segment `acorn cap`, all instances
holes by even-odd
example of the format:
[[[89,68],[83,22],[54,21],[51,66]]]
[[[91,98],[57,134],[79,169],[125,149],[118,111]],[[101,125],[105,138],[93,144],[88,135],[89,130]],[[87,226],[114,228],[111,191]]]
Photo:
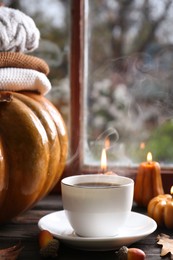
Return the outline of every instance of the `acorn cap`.
[[[58,256],[58,254],[59,244],[60,244],[58,240],[56,239],[52,239],[46,246],[40,249],[40,252],[41,256],[46,257],[54,257]]]

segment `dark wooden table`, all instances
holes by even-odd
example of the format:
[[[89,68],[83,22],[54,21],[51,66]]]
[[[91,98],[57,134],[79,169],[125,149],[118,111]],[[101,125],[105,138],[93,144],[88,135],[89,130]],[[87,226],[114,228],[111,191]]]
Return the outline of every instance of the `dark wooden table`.
[[[30,210],[18,217],[14,220],[0,227],[0,248],[4,248],[9,247],[19,242],[23,245],[23,249],[18,259],[27,260],[36,260],[42,259],[39,252],[38,238],[39,230],[38,225],[38,220],[45,215],[49,213],[63,209],[62,206],[61,195],[49,195],[37,204],[34,208]],[[103,260],[111,260],[116,259],[115,250],[111,251],[103,252],[84,251],[70,248],[65,245],[60,244],[59,254],[56,259],[63,260],[73,260],[71,259],[80,260],[96,259]],[[163,258],[160,258],[161,246],[157,245],[156,240],[157,234],[164,233],[171,236],[173,239],[173,231],[165,229],[158,228],[155,232],[148,236],[144,239],[137,242],[131,245],[131,247],[136,247],[140,248],[145,251],[147,258],[145,259],[153,260],[170,259],[170,254]],[[132,210],[141,213],[146,214],[145,210],[134,206]]]

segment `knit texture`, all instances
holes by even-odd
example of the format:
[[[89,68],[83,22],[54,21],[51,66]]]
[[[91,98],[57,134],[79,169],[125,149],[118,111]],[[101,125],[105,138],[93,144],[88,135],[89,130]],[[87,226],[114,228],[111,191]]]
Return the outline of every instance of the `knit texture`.
[[[14,67],[15,68],[23,68],[36,70],[43,73],[47,75],[49,72],[49,67],[46,62],[42,59],[29,55],[21,53],[15,52],[0,52],[0,68]]]
[[[26,52],[30,52],[37,48],[39,44],[40,34],[40,33],[33,20],[33,19],[22,12],[18,10],[2,6],[0,8],[0,51],[7,51]]]
[[[1,68],[0,71],[0,90],[11,91],[35,91],[43,95],[47,94],[48,91],[50,91],[51,87],[50,81],[48,79],[46,75],[41,72],[39,72],[35,70],[30,69],[12,68]]]

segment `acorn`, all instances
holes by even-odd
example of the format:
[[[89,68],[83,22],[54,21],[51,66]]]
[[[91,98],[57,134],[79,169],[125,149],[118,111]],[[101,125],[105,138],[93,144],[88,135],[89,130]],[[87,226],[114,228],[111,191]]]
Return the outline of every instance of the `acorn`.
[[[125,246],[123,246],[118,250],[120,251],[116,252],[118,259],[119,260],[144,260],[146,257],[146,255],[143,250],[136,248],[129,248]]]
[[[53,258],[58,256],[58,254],[59,244],[60,244],[58,240],[53,238],[52,234],[47,230],[42,230],[39,234],[39,239],[40,253],[42,257],[51,257]]]

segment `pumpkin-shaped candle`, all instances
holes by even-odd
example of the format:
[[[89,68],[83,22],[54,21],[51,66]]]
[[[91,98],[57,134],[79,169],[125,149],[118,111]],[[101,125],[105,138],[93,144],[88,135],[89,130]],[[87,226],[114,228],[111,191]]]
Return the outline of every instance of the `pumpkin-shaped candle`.
[[[148,205],[147,211],[149,216],[153,218],[157,223],[160,226],[165,226],[170,229],[172,229],[173,227],[173,199],[171,195],[169,194],[165,194],[163,195],[159,195],[151,199],[151,200]],[[173,187],[172,185],[171,192],[173,195]]]
[[[134,195],[134,199],[136,203],[140,206],[142,206],[146,207],[151,199],[156,196],[161,194],[165,194],[163,189],[159,163],[157,162],[152,161],[152,154],[149,152],[147,156],[147,162],[144,162],[140,164],[136,178],[135,182]]]

